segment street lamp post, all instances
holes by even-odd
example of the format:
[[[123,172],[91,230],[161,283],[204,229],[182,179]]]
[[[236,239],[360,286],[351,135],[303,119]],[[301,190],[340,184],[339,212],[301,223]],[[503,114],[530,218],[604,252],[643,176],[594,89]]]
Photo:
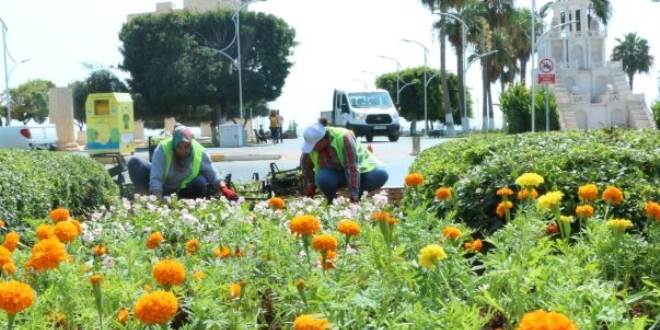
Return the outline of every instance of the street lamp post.
[[[427,90],[428,84],[430,80],[427,80],[427,59],[429,51],[428,48],[421,43],[413,40],[407,39],[401,39],[402,41],[407,42],[414,43],[420,46],[424,49],[424,87],[423,85],[424,91],[424,108],[425,130],[425,136],[428,137],[429,126],[428,123],[428,117],[427,104],[428,106],[427,97]]]
[[[9,79],[7,61],[7,51],[8,53],[6,42],[6,35],[7,27],[4,21],[0,17],[0,21],[2,25],[3,49],[4,70],[5,74],[5,85],[7,101],[7,113],[6,126],[10,126],[11,118],[11,101],[8,81]]]

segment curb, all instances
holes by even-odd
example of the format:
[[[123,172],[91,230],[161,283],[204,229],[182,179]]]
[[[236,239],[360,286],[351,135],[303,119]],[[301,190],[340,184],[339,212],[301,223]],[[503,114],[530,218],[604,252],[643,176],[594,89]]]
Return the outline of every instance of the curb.
[[[221,162],[244,161],[249,161],[272,160],[279,160],[282,156],[279,154],[227,154],[215,153],[209,152],[210,157],[213,162]]]

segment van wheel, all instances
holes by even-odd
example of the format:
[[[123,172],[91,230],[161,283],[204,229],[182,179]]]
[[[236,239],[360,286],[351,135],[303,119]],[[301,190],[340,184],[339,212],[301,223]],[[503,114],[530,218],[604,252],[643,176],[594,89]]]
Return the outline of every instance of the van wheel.
[[[399,139],[399,135],[397,134],[393,135],[389,135],[388,138],[390,142],[397,142]]]
[[[369,143],[373,142],[373,137],[374,139],[373,135],[367,135],[366,137],[366,141]]]

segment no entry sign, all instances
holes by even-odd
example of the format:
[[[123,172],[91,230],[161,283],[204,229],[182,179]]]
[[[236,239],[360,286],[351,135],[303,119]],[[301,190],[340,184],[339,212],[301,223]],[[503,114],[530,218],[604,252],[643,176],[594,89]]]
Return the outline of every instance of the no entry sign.
[[[551,58],[540,58],[538,66],[538,84],[555,84],[556,77],[555,70],[555,65]]]

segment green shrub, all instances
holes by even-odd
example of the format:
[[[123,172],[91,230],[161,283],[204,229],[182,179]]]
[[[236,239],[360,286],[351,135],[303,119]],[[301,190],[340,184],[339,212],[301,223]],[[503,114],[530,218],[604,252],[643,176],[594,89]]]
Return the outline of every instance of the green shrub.
[[[639,221],[644,218],[643,209],[647,200],[658,200],[658,184],[660,180],[660,155],[655,151],[660,149],[660,138],[656,131],[637,131],[614,129],[541,133],[534,134],[474,136],[466,139],[451,141],[423,151],[411,166],[410,171],[421,173],[425,178],[423,198],[428,205],[433,202],[435,188],[451,187],[454,197],[451,206],[457,213],[458,219],[473,227],[492,231],[500,227],[504,221],[495,212],[500,199],[495,193],[499,188],[508,187],[517,192],[519,188],[515,183],[516,178],[526,172],[535,172],[544,177],[545,182],[537,189],[540,195],[549,191],[558,190],[564,193],[562,214],[573,215],[578,202],[577,189],[584,184],[593,183],[599,187],[601,193],[608,186],[615,186],[622,190],[626,199],[612,211],[611,216]],[[412,204],[412,199],[406,196],[403,203]],[[512,195],[515,206],[518,201]]]
[[[22,150],[0,150],[0,220],[14,222],[26,218],[41,218],[48,215],[49,211],[57,207],[67,207],[75,216],[92,210],[107,203],[110,198],[118,195],[118,186],[114,183],[103,165],[83,155],[60,152]]]

